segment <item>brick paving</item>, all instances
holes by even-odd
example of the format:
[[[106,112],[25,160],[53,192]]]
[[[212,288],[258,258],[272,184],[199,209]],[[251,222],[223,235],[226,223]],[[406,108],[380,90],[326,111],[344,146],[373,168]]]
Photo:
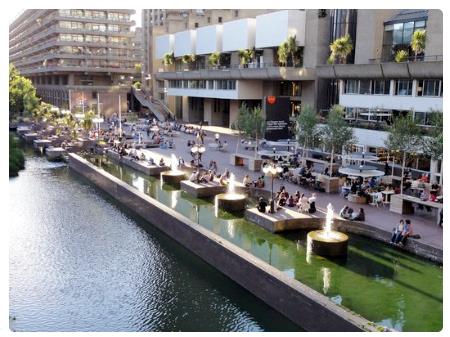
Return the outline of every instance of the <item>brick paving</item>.
[[[414,233],[420,234],[422,242],[438,248],[442,249],[443,245],[443,229],[437,225],[435,210],[431,215],[426,214],[402,215],[390,212],[388,206],[381,206],[378,208],[373,206],[354,204],[343,198],[339,193],[331,194],[314,191],[312,189],[304,188],[291,182],[275,179],[274,184],[274,191],[277,191],[281,185],[285,186],[289,194],[293,193],[297,190],[309,197],[314,192],[317,197],[316,205],[320,208],[325,209],[329,202],[333,205],[335,212],[338,212],[345,204],[357,211],[360,207],[364,208],[366,215],[366,224],[389,231],[391,231],[401,218],[408,218],[412,221]],[[236,176],[237,181],[242,181],[243,177],[248,173],[254,179],[263,173],[250,171],[243,166],[235,166],[230,164],[230,154],[234,153],[236,149],[237,137],[233,131],[227,128],[215,127],[202,127],[207,132],[204,141],[207,150],[202,156],[202,161],[205,166],[209,164],[210,160],[216,160],[219,172],[223,172],[227,168]],[[157,148],[147,149],[146,152],[155,153],[154,157],[155,161],[159,160],[162,155],[168,161],[172,153],[182,157],[187,163],[192,159],[189,148],[187,146],[187,141],[195,139],[194,135],[182,133],[178,136],[173,138],[175,146],[175,149],[161,149]],[[228,146],[225,152],[220,151],[208,148],[208,144],[214,142],[214,137],[215,133],[219,133],[221,142],[228,141]],[[238,152],[243,154],[250,155],[255,153],[251,150],[246,150],[240,146]],[[140,133],[146,138],[145,132]],[[271,184],[266,184],[266,187]]]

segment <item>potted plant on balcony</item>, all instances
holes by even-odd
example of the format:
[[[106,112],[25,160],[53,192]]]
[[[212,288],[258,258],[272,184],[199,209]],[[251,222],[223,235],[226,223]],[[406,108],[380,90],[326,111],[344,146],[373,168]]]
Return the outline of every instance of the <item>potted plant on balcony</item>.
[[[222,54],[219,52],[215,52],[211,54],[210,55],[208,58],[208,64],[214,68],[212,69],[218,69],[216,68],[220,67],[220,63]]]
[[[192,64],[194,64],[196,60],[196,55],[192,54],[185,54],[187,55],[183,55],[181,61],[182,59],[182,63],[187,65],[189,70],[191,68]]]
[[[409,55],[408,51],[404,50],[398,50],[395,55],[395,62],[398,63],[406,62],[408,59]]]
[[[418,54],[422,54],[424,52],[426,45],[426,30],[422,29],[415,31],[412,36],[411,42],[410,44],[411,48],[415,55],[415,59],[413,60],[417,61],[417,58]]]
[[[173,51],[172,53],[165,53],[163,57],[163,63],[165,66],[169,66],[173,64],[175,60]]]
[[[244,68],[248,67],[248,64],[252,61],[254,54],[253,50],[249,49],[242,49],[238,51],[238,56],[240,60],[240,68]]]
[[[344,36],[337,39],[333,42],[329,46],[331,53],[328,59],[328,63],[330,64],[337,63],[335,62],[345,64],[347,60],[348,55],[350,55],[353,49],[353,45],[351,37],[348,34]]]

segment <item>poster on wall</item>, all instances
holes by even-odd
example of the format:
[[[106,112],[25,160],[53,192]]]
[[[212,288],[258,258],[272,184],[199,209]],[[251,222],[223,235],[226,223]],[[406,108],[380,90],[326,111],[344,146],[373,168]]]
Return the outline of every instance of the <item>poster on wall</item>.
[[[263,109],[265,113],[266,119],[266,127],[265,138],[266,140],[275,141],[282,139],[289,139],[289,115],[291,107],[289,97],[275,96],[268,96],[264,98]]]

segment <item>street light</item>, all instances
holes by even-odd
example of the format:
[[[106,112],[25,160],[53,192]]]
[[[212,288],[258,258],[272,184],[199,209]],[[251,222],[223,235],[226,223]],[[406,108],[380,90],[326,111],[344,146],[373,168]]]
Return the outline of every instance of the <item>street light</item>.
[[[201,154],[205,152],[206,150],[205,146],[203,144],[199,144],[195,143],[191,148],[191,152],[196,156],[197,167],[198,169],[200,162],[199,164]]]
[[[271,192],[270,209],[269,213],[275,213],[274,201],[273,194],[274,194],[273,189],[273,185],[274,179],[278,174],[282,172],[282,167],[276,164],[272,163],[269,164],[263,167],[263,170],[264,174],[270,174],[272,179],[271,180]]]

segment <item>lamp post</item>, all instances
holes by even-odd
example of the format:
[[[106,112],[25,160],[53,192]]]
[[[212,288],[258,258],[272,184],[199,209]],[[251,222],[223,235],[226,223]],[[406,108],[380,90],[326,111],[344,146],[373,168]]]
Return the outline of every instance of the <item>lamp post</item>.
[[[274,179],[278,174],[282,172],[282,167],[276,164],[272,163],[271,163],[267,165],[263,168],[264,175],[265,174],[270,174],[271,176],[271,192],[270,209],[269,213],[275,213],[274,201],[273,194],[274,194],[273,189],[273,185]]]
[[[201,154],[205,152],[206,150],[205,146],[203,144],[199,144],[195,143],[191,148],[191,152],[195,155],[196,163],[197,168],[198,168],[200,163],[199,162]]]

